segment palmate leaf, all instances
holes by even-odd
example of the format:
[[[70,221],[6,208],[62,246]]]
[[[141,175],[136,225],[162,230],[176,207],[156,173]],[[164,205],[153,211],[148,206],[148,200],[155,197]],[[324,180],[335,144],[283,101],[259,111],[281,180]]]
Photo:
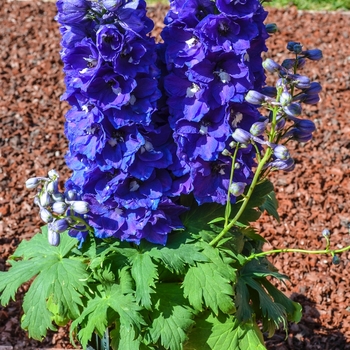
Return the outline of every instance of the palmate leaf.
[[[183,350],[182,344],[186,340],[188,331],[193,324],[194,311],[188,304],[187,300],[183,297],[183,293],[180,287],[180,284],[172,283],[164,283],[162,284],[157,284],[156,294],[152,295],[153,303],[155,305],[153,313],[150,316],[153,321],[149,331],[152,341],[156,343],[160,340],[161,345],[166,349],[173,350]]]
[[[145,323],[139,312],[141,309],[137,303],[135,297],[131,294],[122,294],[121,285],[113,284],[110,289],[106,290],[101,289],[101,294],[95,293],[94,298],[89,300],[81,315],[75,320],[72,323],[70,333],[72,343],[73,341],[73,334],[80,325],[81,328],[77,335],[83,347],[85,348],[95,330],[101,338],[108,326],[108,318],[107,316],[109,308],[113,310],[118,314],[120,326],[128,332],[132,332],[132,328],[140,329],[141,325]]]
[[[271,276],[281,280],[286,279],[286,276],[277,272],[271,264],[265,259],[257,259],[251,261],[245,265],[242,269],[236,285],[236,303],[238,306],[236,317],[243,323],[250,318],[253,313],[262,320],[264,329],[268,330],[270,337],[282,323],[285,330],[287,327],[287,321],[290,320],[300,321],[301,313],[300,305],[291,301],[275,288],[271,283],[266,280],[266,277]]]
[[[73,318],[78,316],[81,303],[81,296],[86,286],[85,280],[87,277],[86,267],[81,261],[72,259],[65,257],[78,242],[76,239],[70,237],[65,233],[61,234],[61,244],[57,247],[49,246],[47,238],[47,230],[43,228],[43,233],[35,235],[30,241],[23,241],[17,249],[12,258],[23,259],[18,261],[9,261],[12,265],[9,271],[0,274],[0,281],[1,303],[6,304],[16,291],[20,285],[34,277],[34,280],[24,298],[23,306],[24,314],[22,318],[22,327],[28,330],[29,336],[39,340],[46,335],[46,329],[53,329],[51,317],[55,316],[47,309],[47,301],[54,303],[59,311],[60,316]]]
[[[192,266],[195,265],[195,262],[201,262],[208,261],[207,257],[200,252],[200,248],[194,244],[182,244],[177,247],[155,247],[150,251],[150,255],[154,258],[163,262],[164,266],[172,272],[176,272],[178,274],[184,274],[187,269],[186,265]]]
[[[150,310],[152,305],[151,300],[151,293],[154,293],[155,283],[158,277],[157,267],[152,260],[148,252],[145,252],[141,254],[137,253],[130,258],[131,268],[131,275],[135,281],[136,289],[136,298],[137,302],[140,302],[143,307]]]
[[[184,295],[189,301],[189,302],[196,310],[201,311],[206,307],[211,308],[217,315],[219,309],[226,314],[232,312],[235,308],[232,297],[233,295],[233,288],[230,280],[219,273],[216,264],[212,263],[200,263],[196,265],[198,266],[190,267],[183,281]]]
[[[189,335],[189,339],[186,343],[185,350],[221,350],[225,349],[240,350],[266,350],[261,332],[255,323],[239,323],[233,316],[220,314],[219,316],[215,316],[210,312],[206,312],[201,314],[195,319],[196,323]]]

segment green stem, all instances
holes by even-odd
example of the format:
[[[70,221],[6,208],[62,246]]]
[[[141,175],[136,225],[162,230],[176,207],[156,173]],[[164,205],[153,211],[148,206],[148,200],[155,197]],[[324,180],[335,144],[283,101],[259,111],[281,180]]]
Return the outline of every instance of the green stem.
[[[236,215],[231,221],[230,223],[226,225],[223,229],[209,244],[212,246],[219,242],[222,237],[234,226],[244,211],[258,182],[260,175],[260,174],[263,169],[263,167],[270,157],[272,152],[271,148],[267,148],[266,152],[260,163],[258,165],[253,179],[246,196],[244,199],[243,203]]]
[[[330,254],[332,255],[337,254],[350,250],[350,245],[346,247],[345,248],[332,250],[328,248],[327,248],[323,250],[311,250],[297,249],[291,248],[279,249],[271,250],[263,252],[256,254],[252,254],[251,256],[247,257],[247,262],[252,260],[256,258],[262,257],[274,254],[285,253],[293,253],[314,254]]]
[[[231,158],[232,160],[230,177],[229,184],[229,189],[230,189],[233,179],[235,168],[235,164],[239,147],[239,142],[236,146],[233,156]],[[230,191],[228,191],[227,195],[225,213],[225,226],[228,224],[229,218],[231,211],[231,203],[230,199],[231,195]]]

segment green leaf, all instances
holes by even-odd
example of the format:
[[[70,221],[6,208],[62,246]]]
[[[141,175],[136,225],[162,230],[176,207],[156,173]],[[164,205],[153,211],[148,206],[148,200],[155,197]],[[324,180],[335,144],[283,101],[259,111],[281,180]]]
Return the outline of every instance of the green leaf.
[[[261,283],[272,297],[275,303],[282,304],[285,309],[288,317],[288,321],[298,322],[301,320],[302,316],[302,308],[300,304],[296,302],[294,302],[286,296],[266,279],[261,279]]]
[[[85,293],[85,289],[87,286],[86,281],[88,277],[85,264],[78,260],[63,258],[55,264],[41,272],[38,278],[43,279],[52,279],[51,287],[49,291],[52,297],[53,302],[58,305],[58,313],[73,319],[78,317],[80,314],[80,309],[79,305],[82,305],[81,296]]]
[[[47,239],[47,231],[45,227],[42,234],[37,234],[29,241],[23,241],[17,249],[13,257],[22,260],[10,262],[12,266],[9,271],[0,273],[0,291],[2,291],[1,302],[5,305],[12,298],[20,285],[34,277],[34,280],[24,298],[23,306],[24,314],[22,320],[22,327],[28,330],[29,336],[39,340],[46,335],[46,329],[54,329],[51,320],[52,316],[63,319],[76,317],[80,314],[81,296],[84,292],[86,287],[86,280],[88,276],[85,264],[81,261],[64,257],[79,243],[76,239],[69,237],[67,233],[61,233],[61,245],[57,247],[50,246]],[[57,311],[55,315],[49,311],[50,303],[55,305]]]
[[[220,314],[219,316],[215,316],[211,313],[205,312],[195,319],[196,323],[189,335],[189,339],[185,346],[185,350],[221,350],[225,349],[240,350],[266,350],[263,344],[263,338],[259,329],[255,324],[251,323],[240,324],[233,316]]]
[[[155,284],[155,280],[158,279],[158,274],[156,265],[153,262],[148,252],[133,255],[130,260],[131,266],[131,275],[135,281],[136,289],[136,298],[137,302],[141,302],[141,305],[147,309],[147,310],[151,310],[152,305],[151,300],[151,293],[154,293]]]
[[[240,323],[244,323],[252,319],[253,312],[252,308],[250,304],[250,296],[249,291],[245,283],[245,281],[240,278],[239,277],[235,286],[235,304],[237,308],[236,315],[236,317]]]
[[[262,212],[265,210],[266,210],[268,214],[273,216],[278,222],[280,222],[280,218],[277,210],[278,208],[278,202],[274,191],[272,191],[267,195],[265,197],[265,201],[261,206],[260,204],[259,208]]]
[[[259,305],[254,306],[260,308],[262,312],[263,318],[263,322],[264,328],[268,330],[270,338],[274,334],[275,330],[282,324],[283,328],[286,329],[287,327],[287,318],[286,311],[283,305],[280,304],[273,301],[271,297],[265,290],[258,281],[254,280],[251,278],[245,278],[245,283],[258,292],[259,298]]]
[[[242,234],[250,239],[257,241],[266,242],[266,241],[261,235],[256,233],[256,230],[252,227],[248,227],[246,228],[241,230]]]
[[[249,208],[253,208],[261,206],[265,201],[265,197],[269,195],[270,193],[274,191],[274,187],[272,183],[268,180],[266,180],[254,187],[254,190],[248,203]]]
[[[72,343],[73,341],[73,333],[79,325],[81,328],[78,334],[79,339],[84,348],[86,347],[88,342],[91,338],[92,334],[96,331],[100,337],[102,337],[109,322],[107,315],[109,308],[113,309],[119,316],[120,327],[124,327],[128,332],[134,327],[140,329],[141,325],[145,323],[139,312],[141,308],[136,302],[135,297],[131,294],[122,294],[120,285],[114,284],[109,290],[105,290],[101,287],[101,295],[95,293],[94,298],[90,299],[80,316],[72,322],[70,333]]]
[[[154,310],[150,317],[154,320],[149,331],[153,342],[157,342],[160,340],[161,345],[166,349],[175,350],[181,350],[183,349],[182,345],[187,338],[187,332],[193,324],[194,311],[192,309],[188,304],[186,299],[184,299],[182,291],[179,284],[171,283],[157,284],[157,293],[151,296],[154,301]]]
[[[71,252],[72,249],[78,245],[78,240],[69,236],[67,231],[60,234],[61,238],[60,245],[56,247],[52,246],[48,243],[47,232],[47,226],[43,226],[41,229],[42,233],[35,234],[29,241],[24,240],[20,244],[11,258],[22,258],[26,260],[33,258],[35,258],[39,255],[42,257],[55,254],[64,257]]]
[[[14,300],[16,292],[21,285],[29,280],[40,272],[44,268],[47,263],[42,259],[37,259],[31,262],[25,261],[16,261],[10,262],[12,266],[7,272],[0,272],[0,288],[1,296],[0,301],[2,305],[6,306],[9,302],[10,298]]]
[[[213,310],[216,315],[219,309],[225,313],[231,313],[235,308],[232,297],[233,293],[233,288],[230,279],[224,277],[218,272],[217,265],[213,263],[200,263],[194,267],[190,267],[183,281],[184,295],[189,301],[192,306],[198,311],[202,311],[205,305]]]
[[[219,222],[225,221],[225,218],[223,217],[219,217],[217,218],[212,220],[208,222],[209,225],[212,224]]]
[[[51,318],[52,314],[46,307],[46,301],[49,295],[48,291],[50,287],[50,282],[52,282],[52,278],[49,280],[38,277],[33,281],[28,291],[25,295],[23,301],[23,306],[24,314],[21,321],[22,328],[28,330],[29,337],[40,340],[46,335],[47,329],[56,330],[53,326]]]
[[[124,350],[140,350],[141,343],[140,340],[140,336],[137,336],[134,328],[127,329],[125,326],[120,326],[110,332],[110,335],[112,340],[111,345],[113,349]]]
[[[154,258],[162,261],[167,269],[178,274],[183,274],[187,271],[186,264],[191,266],[195,265],[195,262],[201,262],[208,261],[205,255],[201,253],[199,248],[194,244],[182,244],[177,247],[155,247],[150,251],[150,255]]]
[[[203,231],[210,231],[210,227],[208,223],[211,221],[216,219],[220,217],[224,217],[225,210],[225,206],[215,203],[208,204],[204,204],[200,206],[193,206],[189,212],[184,215],[183,222],[185,226],[187,231],[193,234],[199,234]]]

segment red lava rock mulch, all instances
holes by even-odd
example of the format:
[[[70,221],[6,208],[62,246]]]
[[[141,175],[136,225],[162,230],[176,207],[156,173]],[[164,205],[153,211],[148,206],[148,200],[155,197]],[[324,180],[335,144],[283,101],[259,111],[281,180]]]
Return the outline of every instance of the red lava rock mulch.
[[[317,105],[306,109],[304,114],[315,121],[317,128],[314,139],[305,145],[294,145],[291,150],[296,162],[296,169],[291,173],[278,173],[273,176],[280,205],[281,225],[267,217],[263,217],[256,226],[270,244],[265,248],[280,247],[311,249],[323,249],[326,245],[320,234],[325,227],[331,230],[332,245],[340,248],[350,244],[349,228],[350,220],[349,208],[350,178],[350,78],[350,17],[349,13],[315,13],[299,12],[294,8],[271,10],[268,22],[277,22],[281,32],[269,39],[267,56],[280,60],[286,57],[285,43],[290,40],[302,42],[307,49],[318,48],[323,49],[324,57],[322,61],[309,64],[303,72],[323,84],[322,101]],[[30,238],[39,228],[41,224],[32,202],[32,192],[25,190],[24,181],[31,176],[46,175],[48,170],[56,168],[65,180],[69,174],[64,162],[64,155],[67,145],[63,132],[64,115],[69,106],[59,100],[64,90],[62,67],[59,58],[59,45],[60,37],[57,24],[53,19],[56,13],[55,4],[38,2],[10,2],[3,0],[0,11],[0,118],[0,271],[7,269],[5,262],[21,240]],[[279,332],[271,339],[265,338],[269,350],[302,349],[339,350],[350,349],[350,306],[349,263],[350,253],[342,253],[340,266],[331,265],[331,257],[322,255],[281,254],[270,258],[276,267],[291,278],[284,290],[292,299],[301,303],[303,307],[303,317],[300,324],[290,324],[290,333],[285,340],[285,333]],[[62,348],[71,348],[67,334],[67,328],[60,328],[57,334],[50,332],[42,343],[27,338],[26,334],[20,327],[22,297],[26,286],[19,291],[17,301],[10,303],[8,307],[0,307],[0,346],[11,346],[15,349],[29,349],[49,347]],[[156,21],[156,28],[159,33],[165,11],[163,5],[150,10],[150,14]]]

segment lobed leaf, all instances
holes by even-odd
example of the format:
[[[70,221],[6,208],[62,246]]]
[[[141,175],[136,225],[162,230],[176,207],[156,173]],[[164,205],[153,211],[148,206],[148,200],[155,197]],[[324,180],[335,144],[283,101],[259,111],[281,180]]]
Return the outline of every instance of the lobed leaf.
[[[130,260],[131,266],[131,275],[135,281],[136,291],[136,299],[142,306],[148,310],[151,310],[152,305],[151,300],[151,293],[154,293],[155,282],[158,278],[157,266],[153,262],[148,252],[133,255]]]
[[[196,323],[189,335],[189,339],[186,345],[186,350],[220,350],[224,349],[247,350],[265,350],[263,337],[258,327],[252,323],[241,324],[233,316],[220,314],[218,317],[209,312],[205,312],[195,319]]]
[[[217,268],[217,265],[213,263],[201,263],[194,267],[190,267],[183,281],[184,295],[189,301],[189,302],[196,310],[201,311],[204,309],[204,305],[210,308],[217,314],[219,309],[225,313],[231,313],[235,308],[232,297],[233,295],[233,288],[230,280],[221,275]]]
[[[158,284],[156,292],[158,292],[151,297],[154,301],[154,312],[150,315],[153,321],[150,330],[149,330],[152,341],[157,342],[160,340],[161,345],[166,349],[175,350],[182,350],[184,341],[187,339],[187,333],[193,324],[194,311],[188,304],[187,300],[183,296],[183,294],[179,284],[171,283],[165,283],[163,284]]]
[[[185,274],[187,269],[186,265],[192,266],[195,265],[195,262],[201,262],[208,261],[205,255],[200,252],[200,248],[194,244],[184,244],[173,248],[165,247],[157,248],[159,247],[153,248],[150,252],[151,256],[156,259],[160,259],[164,264],[167,269],[178,274]]]

